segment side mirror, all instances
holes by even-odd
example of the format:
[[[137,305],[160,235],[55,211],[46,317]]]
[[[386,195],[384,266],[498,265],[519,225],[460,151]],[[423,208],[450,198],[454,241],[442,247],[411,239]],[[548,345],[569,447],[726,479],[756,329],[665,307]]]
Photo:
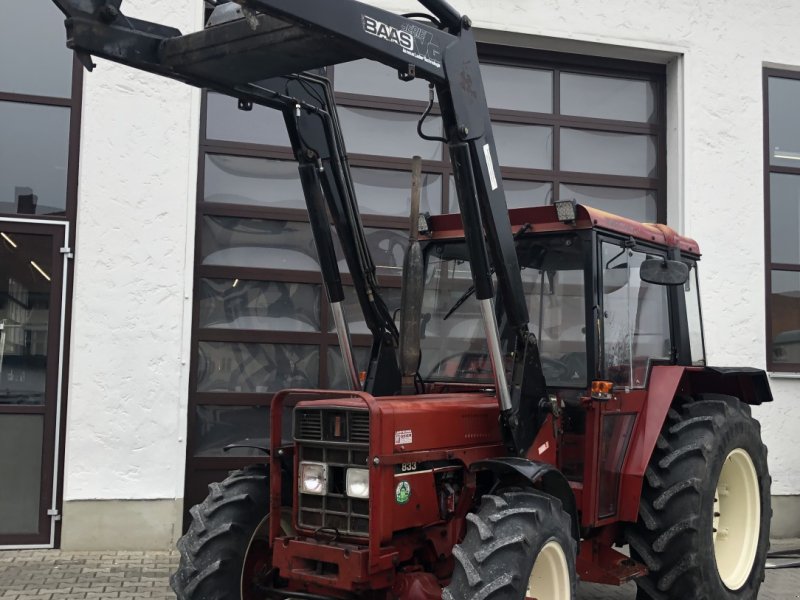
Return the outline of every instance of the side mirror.
[[[640,270],[640,276],[641,280],[651,284],[662,285],[683,285],[689,279],[689,269],[687,265],[680,261],[661,259],[657,258],[645,260],[641,265]]]

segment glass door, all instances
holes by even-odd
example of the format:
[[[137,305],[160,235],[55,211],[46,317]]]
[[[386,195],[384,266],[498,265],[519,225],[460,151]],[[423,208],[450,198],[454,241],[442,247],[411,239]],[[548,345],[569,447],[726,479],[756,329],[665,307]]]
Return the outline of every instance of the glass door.
[[[63,268],[66,224],[47,224],[0,219],[0,546],[19,545],[51,545],[55,502],[55,472],[59,407]]]

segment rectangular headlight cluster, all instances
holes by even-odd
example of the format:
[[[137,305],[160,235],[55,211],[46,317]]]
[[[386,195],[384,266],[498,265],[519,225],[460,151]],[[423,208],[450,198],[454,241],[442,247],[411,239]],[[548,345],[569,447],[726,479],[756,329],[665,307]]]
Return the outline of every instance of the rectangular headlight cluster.
[[[324,496],[329,492],[328,478],[328,464],[316,462],[301,462],[299,466],[299,493]],[[345,480],[346,495],[353,498],[369,499],[369,469],[348,468],[346,471]]]
[[[369,498],[369,469],[348,468],[346,475],[346,492],[349,497],[365,499]]]
[[[299,489],[301,493],[320,495],[325,495],[327,492],[327,473],[328,469],[326,464],[310,462],[301,462],[299,469]]]

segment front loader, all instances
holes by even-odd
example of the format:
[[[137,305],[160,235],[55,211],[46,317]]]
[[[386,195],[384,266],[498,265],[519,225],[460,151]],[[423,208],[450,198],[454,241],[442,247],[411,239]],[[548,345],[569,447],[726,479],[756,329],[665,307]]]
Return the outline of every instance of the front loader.
[[[257,104],[282,111],[294,153],[345,365],[348,390],[283,390],[272,397],[264,464],[234,472],[191,511],[192,523],[178,544],[182,562],[170,581],[179,599],[574,600],[577,580],[616,585],[635,579],[641,599],[755,600],[764,575],[771,511],[766,449],[749,407],[773,400],[764,371],[706,365],[699,298],[698,245],[666,226],[642,224],[568,201],[537,207],[507,210],[471,22],[443,0],[419,0],[427,11],[398,15],[352,0],[243,0],[218,3],[204,30],[190,34],[123,14],[120,0],[53,0],[66,15],[67,43],[90,71],[96,56],[230,96],[243,111]],[[461,214],[427,217],[412,206],[410,249],[405,261],[399,326],[385,305],[365,238],[326,66],[365,58],[393,67],[402,80],[425,79],[431,86],[430,105],[420,119],[418,133],[437,99],[454,174]],[[330,224],[334,224],[373,343],[364,382],[354,363]]]

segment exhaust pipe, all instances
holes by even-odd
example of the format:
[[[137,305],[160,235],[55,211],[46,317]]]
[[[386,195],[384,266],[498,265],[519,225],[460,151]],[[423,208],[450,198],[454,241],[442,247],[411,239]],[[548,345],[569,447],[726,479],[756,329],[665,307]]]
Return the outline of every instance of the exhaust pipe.
[[[422,162],[420,156],[414,156],[412,160],[412,172],[411,203],[409,225],[409,246],[404,259],[401,295],[401,317],[399,347],[401,378],[401,393],[406,396],[417,392],[416,381],[421,355],[420,345],[422,300],[424,288],[423,257],[419,240],[419,220],[422,184]]]

